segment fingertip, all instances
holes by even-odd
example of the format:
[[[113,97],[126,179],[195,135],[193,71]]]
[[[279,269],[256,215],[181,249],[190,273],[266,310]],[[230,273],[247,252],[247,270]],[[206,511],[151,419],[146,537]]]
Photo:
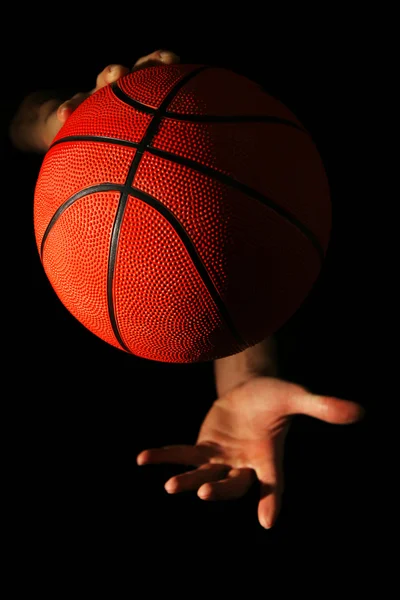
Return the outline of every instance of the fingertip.
[[[175,481],[169,480],[164,486],[165,491],[169,494],[172,494],[176,492],[177,490],[177,485]]]
[[[207,484],[203,484],[199,489],[197,493],[198,497],[204,500],[210,499],[212,492],[212,488]]]
[[[106,66],[105,72],[109,74],[115,73],[118,69],[120,65],[116,64],[111,64],[110,66],[109,64],[107,68]]]
[[[148,67],[162,65],[168,65],[180,63],[180,57],[173,52],[168,50],[160,49],[155,51],[148,55],[142,57],[137,60],[133,66],[132,71],[139,70]]]
[[[129,69],[121,65],[116,64],[112,64],[107,67],[105,74],[106,79],[108,83],[111,83],[117,80],[125,75],[129,72]]]
[[[260,496],[260,501],[258,509],[258,519],[262,527],[270,530],[275,523],[279,515],[282,495],[284,487],[283,475],[281,475],[281,480],[279,485],[272,483],[265,483],[261,484]]]
[[[157,52],[158,56],[163,63],[168,64],[172,64],[179,63],[180,61],[180,57],[173,52],[168,50],[160,50],[158,51]]]
[[[72,109],[68,106],[66,105],[61,105],[57,110],[57,117],[59,121],[63,124],[64,124],[72,113]]]
[[[261,526],[265,529],[271,529],[274,523],[273,524],[273,520],[272,516],[260,515],[259,518],[259,522]]]
[[[146,463],[146,455],[143,453],[142,453],[138,455],[136,459],[137,465],[141,466],[142,465]]]
[[[353,424],[357,423],[362,420],[365,416],[365,411],[363,407],[355,402],[351,401],[340,401],[339,399],[340,404],[338,406],[337,411],[334,417],[333,423],[346,425],[347,424]]]

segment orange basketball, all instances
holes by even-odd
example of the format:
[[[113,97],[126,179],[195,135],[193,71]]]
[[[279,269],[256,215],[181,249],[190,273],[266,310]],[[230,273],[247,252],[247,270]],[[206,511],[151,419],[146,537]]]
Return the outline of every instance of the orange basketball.
[[[331,206],[328,182],[320,155],[309,134],[289,108],[263,91],[258,84],[229,70],[209,65],[154,66],[134,72],[95,93],[82,103],[63,126],[43,160],[35,191],[34,220],[36,241],[46,275],[62,303],[89,331],[119,349],[150,360],[174,363],[191,363],[214,360],[243,351],[277,331],[300,307],[318,277],[328,247],[331,224]]]

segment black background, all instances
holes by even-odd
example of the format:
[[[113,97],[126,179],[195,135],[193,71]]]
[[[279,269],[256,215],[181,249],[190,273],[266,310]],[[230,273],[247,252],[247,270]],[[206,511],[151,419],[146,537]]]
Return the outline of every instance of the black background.
[[[7,92],[2,99],[7,187],[6,204],[12,226],[6,228],[10,275],[5,320],[10,333],[9,356],[17,416],[15,446],[23,452],[21,518],[26,519],[25,546],[54,569],[67,567],[73,574],[89,563],[117,564],[127,570],[142,549],[164,555],[208,548],[212,552],[235,548],[239,555],[254,548],[275,550],[283,543],[298,552],[353,551],[358,557],[362,549],[374,552],[379,529],[376,522],[378,462],[375,446],[375,415],[379,402],[376,348],[379,325],[372,298],[377,282],[376,237],[372,236],[364,158],[369,139],[364,123],[370,107],[367,43],[355,25],[320,21],[320,28],[311,25],[276,29],[271,22],[257,30],[238,19],[230,24],[163,31],[163,17],[156,19],[158,27],[144,28],[138,38],[134,12],[123,17],[124,26],[116,26],[106,14],[100,24],[78,26],[72,18],[65,26],[28,28],[17,37],[19,51],[8,57]],[[7,139],[7,124],[22,98],[31,91],[50,88],[85,92],[93,87],[97,73],[112,62],[132,66],[136,59],[160,47],[175,51],[186,63],[206,63],[229,68],[261,83],[267,91],[287,105],[310,131],[323,159],[331,187],[333,210],[333,232],[323,271],[306,302],[278,334],[281,369],[287,379],[306,385],[314,392],[354,400],[368,409],[364,421],[352,426],[334,426],[305,417],[295,419],[287,439],[285,461],[286,487],[280,516],[272,531],[264,531],[257,522],[257,486],[241,501],[206,503],[192,493],[170,496],[163,489],[164,481],[183,470],[173,466],[136,466],[136,456],[142,449],[162,445],[194,442],[202,419],[216,396],[211,363],[196,365],[173,365],[144,360],[116,350],[83,328],[65,309],[52,290],[40,264],[33,233],[33,191],[42,157],[16,152]],[[136,33],[129,38],[129,21]]]

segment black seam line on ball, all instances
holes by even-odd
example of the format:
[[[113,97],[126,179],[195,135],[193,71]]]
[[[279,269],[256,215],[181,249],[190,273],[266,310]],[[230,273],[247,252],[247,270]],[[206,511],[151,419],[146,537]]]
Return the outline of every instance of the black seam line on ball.
[[[109,143],[122,146],[129,147],[138,148],[140,142],[133,142],[119,138],[115,138],[106,136],[86,135],[76,135],[74,136],[67,136],[58,140],[51,145],[51,149],[52,148],[57,145],[65,143],[78,141],[80,142],[84,141],[104,143]]]
[[[169,209],[158,200],[150,195],[138,189],[119,184],[106,183],[92,186],[80,191],[69,198],[56,212],[48,225],[42,239],[41,248],[41,258],[43,254],[44,245],[50,231],[63,212],[71,206],[76,201],[85,196],[95,193],[107,191],[120,192],[124,195],[136,197],[151,206],[167,220],[178,234],[190,256],[220,313],[234,336],[237,343],[242,347],[244,342],[236,333],[236,329],[220,296],[218,291],[212,281],[197,251],[195,246],[184,228],[175,216]],[[129,353],[130,351],[121,338],[113,313],[110,318],[114,333],[121,346]],[[115,225],[117,218],[114,222],[114,227],[120,227],[120,223]],[[109,288],[107,288],[107,297],[108,299]],[[113,259],[115,262],[115,255]]]
[[[118,82],[114,82],[110,84],[110,86],[112,91],[116,97],[124,103],[139,111],[147,114],[154,115],[159,109],[154,108],[133,99],[127,94],[119,87]]]
[[[112,183],[104,183],[100,184],[94,185],[79,191],[73,195],[60,206],[54,214],[47,226],[42,239],[40,251],[41,260],[43,258],[44,246],[47,238],[51,230],[64,211],[70,207],[73,203],[83,197],[93,193],[106,191],[123,192],[125,189],[124,185]]]
[[[191,79],[209,67],[201,66],[180,79],[170,92],[166,96],[158,108],[155,112],[152,120],[148,126],[147,130],[139,144],[125,182],[125,186],[130,188],[144,153],[150,144],[156,132],[165,113],[166,108],[182,87]],[[111,237],[109,256],[107,290],[108,288],[108,309],[111,323],[116,337],[119,341],[121,337],[119,332],[119,328],[116,320],[113,296],[113,285],[115,262],[118,245],[121,226],[129,194],[127,189],[121,196],[115,219]],[[224,306],[220,313],[234,338],[240,347],[244,347],[245,343],[238,332],[229,316],[227,322],[225,318],[227,315],[227,310]],[[202,268],[203,266],[196,253],[196,268],[199,268],[199,261]],[[181,231],[187,240],[189,239],[182,226],[180,225]],[[219,300],[217,307],[221,307],[222,301]],[[160,210],[161,203],[157,207]],[[215,296],[215,290],[213,296]]]
[[[265,115],[236,115],[232,116],[204,115],[184,115],[180,113],[169,112],[167,111],[164,116],[171,119],[193,123],[219,123],[223,124],[236,123],[266,123],[286,125],[297,129],[310,136],[309,132],[294,122],[283,118]]]
[[[95,193],[107,191],[120,192],[122,197],[124,191],[126,188],[124,185],[108,183],[91,186],[80,191],[72,196],[58,208],[49,223],[42,238],[40,255],[42,259],[43,257],[44,246],[49,233],[57,220],[59,219],[63,212],[71,206],[75,202],[81,198],[89,195]],[[116,323],[111,320],[112,328],[117,340],[121,346],[125,350],[130,354],[130,351],[123,341],[119,333]],[[109,290],[107,286],[107,298],[108,300]],[[114,315],[109,315],[110,319],[114,317]]]
[[[186,114],[170,111],[165,111],[163,116],[176,120],[197,123],[231,123],[262,122],[282,124],[296,128],[309,135],[308,131],[296,123],[287,119],[273,116],[263,115],[204,115]],[[160,109],[153,108],[133,99],[128,95],[118,86],[117,82],[113,82],[110,87],[117,98],[140,112],[152,115],[157,113]]]
[[[257,200],[272,210],[298,229],[310,241],[317,251],[322,264],[324,257],[324,252],[322,247],[314,233],[310,230],[292,214],[263,194],[242,183],[230,176],[224,174],[212,168],[202,165],[195,161],[151,147],[147,149],[149,153],[170,160],[173,158],[174,162],[184,165],[220,182],[229,187],[234,188],[244,194]]]
[[[76,194],[60,207],[53,217],[44,234],[41,246],[41,256],[48,233],[64,210],[69,207],[72,203],[83,196],[94,192],[112,190],[122,192],[116,217],[114,221],[112,239],[115,243],[111,244],[108,274],[108,297],[110,318],[114,332],[120,344],[129,352],[119,333],[115,317],[112,294],[113,272],[120,228],[129,192],[135,194],[136,190],[130,188],[143,153],[146,149],[152,152],[152,149],[148,146],[160,122],[163,117],[171,117],[172,113],[168,114],[162,111],[171,101],[181,87],[189,80],[208,67],[201,67],[182,78],[170,92],[157,110],[149,109],[154,116],[141,143],[136,143],[106,136],[70,136],[59,140],[52,145],[68,141],[81,140],[100,141],[135,147],[137,151],[131,165],[125,186],[114,184],[103,184],[91,187]],[[236,332],[232,323],[229,328],[240,345],[244,343]],[[227,324],[231,321],[224,306],[223,311]],[[200,259],[192,246],[190,254],[197,257],[196,264]],[[153,206],[160,206],[167,210],[157,200],[153,198]],[[123,101],[132,100],[120,90]],[[191,167],[198,168],[197,163],[189,161]],[[181,158],[163,152],[164,158],[167,154],[177,159]],[[210,169],[213,176],[220,174]],[[212,286],[212,288],[219,298],[217,290]],[[208,275],[201,262],[202,270]],[[137,191],[142,194],[142,200],[146,193]],[[290,121],[285,121],[286,124],[293,125]],[[170,215],[174,221],[178,223],[174,217]],[[110,314],[110,305],[113,309]],[[179,228],[184,230],[179,223]],[[146,195],[148,199],[152,197]]]
[[[226,185],[234,188],[266,205],[292,224],[300,230],[314,246],[318,253],[321,263],[324,261],[324,251],[315,234],[292,214],[266,196],[232,177],[205,165],[177,154],[158,149],[149,145],[145,150],[149,153],[175,162],[181,164],[206,175],[209,177],[220,181]],[[123,140],[105,137],[85,136],[74,136],[74,140],[95,141],[115,143],[120,145],[138,148],[138,143],[123,141]],[[73,138],[64,138],[57,141],[54,145],[67,141]]]
[[[229,117],[205,115],[194,116],[182,115],[178,113],[165,112],[164,118],[188,122],[198,122],[203,124],[214,123],[219,123],[223,124],[230,123],[265,123],[288,126],[298,130],[310,137],[310,133],[292,121],[276,117],[263,115],[253,116],[237,116]],[[107,142],[119,145],[137,148],[141,143],[108,136],[86,135],[76,135],[74,136],[67,136],[59,139],[52,144],[50,148],[63,143],[76,141]],[[151,114],[156,114],[154,109]]]
[[[202,260],[196,249],[195,245],[183,226],[171,211],[157,199],[150,195],[136,188],[131,188],[129,194],[140,199],[150,206],[157,210],[171,225],[184,245],[211,297],[218,310],[229,329],[235,340],[241,348],[245,345],[234,324],[225,305]]]

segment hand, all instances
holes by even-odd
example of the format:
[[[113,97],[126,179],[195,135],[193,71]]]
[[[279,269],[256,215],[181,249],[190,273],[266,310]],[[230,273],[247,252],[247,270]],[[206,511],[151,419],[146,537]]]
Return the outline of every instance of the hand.
[[[27,96],[20,105],[10,125],[10,137],[12,142],[17,149],[42,153],[47,151],[53,140],[66,121],[78,106],[88,97],[103,87],[116,81],[130,72],[130,68],[117,64],[106,66],[97,77],[95,87],[88,92],[78,93],[62,103],[58,98],[43,98],[42,92],[35,92]],[[152,66],[165,64],[175,64],[180,62],[180,58],[175,53],[168,51],[158,50],[137,60],[132,70],[137,70]]]
[[[145,450],[137,456],[138,465],[161,463],[170,463],[196,466],[197,468],[169,479],[165,485],[166,492],[171,493],[193,490],[202,500],[227,500],[242,497],[256,480],[260,485],[260,499],[258,507],[258,520],[263,527],[270,528],[278,516],[284,484],[283,463],[284,443],[293,414],[303,414],[334,424],[351,424],[362,418],[365,410],[354,402],[312,394],[302,386],[270,377],[257,376],[246,381],[215,401],[204,420],[195,445],[179,445]]]

